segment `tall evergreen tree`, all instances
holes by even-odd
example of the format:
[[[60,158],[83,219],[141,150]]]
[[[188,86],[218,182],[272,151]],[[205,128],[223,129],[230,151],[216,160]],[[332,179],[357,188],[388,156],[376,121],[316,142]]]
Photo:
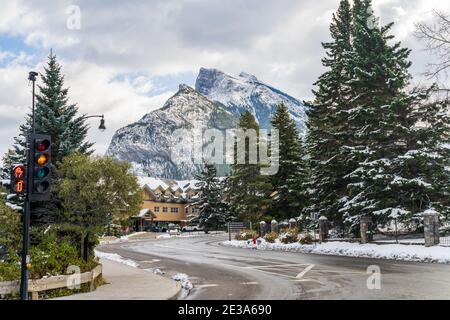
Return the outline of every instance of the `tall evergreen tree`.
[[[270,196],[272,192],[272,187],[268,176],[261,175],[261,164],[258,157],[258,163],[254,164],[250,164],[250,149],[255,150],[254,148],[259,149],[261,142],[259,138],[259,126],[254,117],[251,113],[247,111],[240,116],[239,128],[247,132],[252,129],[257,135],[256,145],[250,146],[250,140],[240,141],[238,136],[235,149],[235,162],[232,166],[232,174],[228,179],[227,187],[228,197],[233,211],[237,214],[238,218],[254,223],[258,223],[270,205],[271,201]],[[237,162],[237,146],[241,143],[245,146],[245,164]]]
[[[384,223],[393,218],[397,218],[406,223],[412,223],[416,228],[424,212],[437,204],[442,195],[440,189],[441,180],[440,176],[444,169],[441,161],[436,161],[436,148],[442,144],[442,134],[437,134],[432,125],[438,121],[434,115],[433,106],[426,104],[428,93],[421,91],[410,93],[406,91],[410,78],[408,70],[411,64],[408,58],[410,50],[401,47],[400,43],[391,43],[394,37],[389,34],[392,24],[380,27],[375,24],[370,0],[354,2],[353,52],[349,68],[354,71],[348,84],[351,90],[351,107],[348,111],[349,132],[354,133],[345,148],[347,161],[358,162],[358,167],[346,177],[351,180],[348,185],[349,199],[341,210],[350,225],[357,226],[362,215],[372,216],[376,223]]]
[[[326,57],[322,59],[322,63],[327,70],[315,84],[319,89],[313,92],[315,96],[315,101],[308,104],[308,132],[306,142],[309,158],[310,175],[306,187],[308,191],[310,205],[304,210],[305,218],[313,212],[337,222],[342,221],[338,211],[340,207],[340,201],[346,194],[346,182],[344,178],[351,170],[352,164],[344,161],[340,150],[349,138],[347,125],[349,89],[347,81],[351,76],[351,71],[348,66],[352,51],[351,35],[352,25],[352,10],[348,0],[342,0],[338,10],[333,16],[330,30],[332,41],[322,45],[326,51]]]
[[[305,162],[303,158],[305,156],[302,144],[295,123],[289,115],[288,109],[285,104],[280,104],[277,109],[271,121],[273,128],[278,130],[279,134],[279,160],[279,169],[277,173],[270,178],[273,188],[277,193],[273,201],[271,209],[273,216],[278,219],[286,219],[298,217],[305,205],[306,199],[302,187],[306,178]]]
[[[85,117],[78,114],[78,109],[76,104],[69,104],[68,89],[64,87],[64,77],[61,71],[61,65],[58,63],[55,55],[52,52],[49,56],[47,65],[44,69],[44,74],[39,78],[42,85],[38,85],[38,89],[36,94],[35,125],[36,133],[43,133],[51,135],[52,141],[52,166],[53,164],[52,176],[54,187],[59,179],[57,172],[57,168],[64,157],[74,152],[89,153],[93,144],[86,141],[88,126],[85,121]],[[32,205],[32,225],[39,225],[51,222],[61,204],[56,195],[56,191],[52,189],[52,201],[44,204],[38,203]],[[26,153],[26,149],[28,137],[31,132],[31,114],[26,117],[24,124],[20,126],[20,132],[19,136],[15,138],[14,150],[17,157],[21,162],[25,163]]]
[[[192,204],[198,207],[199,211],[192,220],[192,221],[196,222],[204,229],[206,233],[210,230],[218,230],[224,226],[231,219],[231,213],[228,205],[224,200],[224,196],[225,184],[223,179],[221,180],[217,175],[216,167],[211,164],[206,164],[204,170],[198,175],[195,177],[200,181],[196,185],[199,189],[199,199]]]
[[[52,138],[52,162],[56,165],[66,156],[74,152],[88,153],[93,144],[85,141],[88,129],[84,116],[78,114],[78,109],[76,104],[69,103],[68,88],[64,88],[64,77],[61,71],[61,66],[57,61],[56,55],[51,53],[48,58],[47,66],[44,69],[44,74],[39,78],[44,84],[40,85],[38,80],[36,99],[35,120],[35,127],[36,133],[41,133],[50,134]],[[17,153],[25,157],[26,144],[27,138],[31,130],[31,115],[27,115],[25,124],[20,127],[20,133],[16,140],[15,146]]]

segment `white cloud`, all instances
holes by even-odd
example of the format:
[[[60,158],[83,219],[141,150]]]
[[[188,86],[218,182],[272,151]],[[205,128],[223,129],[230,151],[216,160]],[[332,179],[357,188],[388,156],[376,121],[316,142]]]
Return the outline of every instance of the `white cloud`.
[[[0,35],[21,37],[25,43],[33,48],[33,55],[7,48],[0,42],[0,66],[7,61],[7,65],[0,68],[0,132],[3,138],[0,142],[0,152],[5,151],[10,144],[29,102],[29,94],[26,84],[26,76],[31,67],[43,64],[50,48],[54,50],[62,62],[67,84],[70,88],[71,100],[78,103],[82,113],[106,114],[108,131],[101,134],[95,131],[96,124],[94,119],[89,138],[94,141],[99,152],[104,152],[115,129],[130,123],[164,102],[170,95],[173,87],[163,91],[157,77],[176,78],[179,74],[197,72],[200,67],[215,67],[231,73],[247,72],[301,99],[311,99],[312,84],[322,71],[321,60],[323,53],[320,42],[329,40],[328,26],[332,14],[339,5],[339,0],[263,0],[208,0],[96,1],[80,0],[76,3],[81,9],[81,30],[67,29],[67,8],[75,3],[69,0],[56,1],[48,0],[25,1],[19,0],[2,0],[2,18],[0,22]],[[395,20],[394,32],[403,43],[414,50],[411,58],[414,62],[413,71],[417,75],[424,71],[430,56],[421,51],[422,45],[412,37],[415,22],[430,18],[430,11],[434,8],[450,11],[450,2],[439,0],[374,0],[374,7],[383,24]],[[150,98],[155,91],[158,95]]]

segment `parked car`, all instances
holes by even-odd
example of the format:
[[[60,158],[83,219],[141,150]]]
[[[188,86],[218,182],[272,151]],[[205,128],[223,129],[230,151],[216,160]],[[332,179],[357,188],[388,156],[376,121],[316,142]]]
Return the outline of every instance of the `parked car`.
[[[199,225],[189,225],[182,228],[183,233],[184,232],[190,232],[203,231],[203,227],[202,229]]]
[[[160,230],[162,229],[156,226],[148,226],[144,228],[144,231],[148,232],[152,232],[159,233],[164,231]]]
[[[179,225],[171,223],[167,226],[169,227],[166,229],[170,231],[173,230],[179,230],[181,229]]]

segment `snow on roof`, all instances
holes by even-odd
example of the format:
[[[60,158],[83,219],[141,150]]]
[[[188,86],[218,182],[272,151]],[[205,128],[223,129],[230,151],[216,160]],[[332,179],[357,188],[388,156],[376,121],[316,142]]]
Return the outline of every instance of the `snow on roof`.
[[[159,187],[163,192],[169,189],[172,191],[180,190],[183,193],[190,188],[192,189],[196,189],[195,184],[199,182],[198,180],[184,180],[180,181],[165,179],[154,178],[148,177],[138,177],[139,184],[140,184],[142,188],[146,187],[152,190],[156,190]]]
[[[150,209],[141,209],[138,215],[139,217],[143,217],[150,212]]]
[[[154,178],[148,177],[138,177],[139,184],[143,187],[147,186],[149,189],[154,190],[155,190],[159,187],[165,191],[165,190],[170,187],[161,179]]]

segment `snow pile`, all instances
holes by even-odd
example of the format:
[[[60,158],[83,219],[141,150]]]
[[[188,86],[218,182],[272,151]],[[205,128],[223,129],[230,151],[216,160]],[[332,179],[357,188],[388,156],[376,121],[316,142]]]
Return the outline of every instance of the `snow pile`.
[[[147,232],[137,232],[124,236],[121,237],[120,240],[127,241],[135,237],[139,237],[138,236],[147,234]]]
[[[139,264],[131,260],[125,259],[119,255],[117,254],[110,253],[106,253],[95,250],[95,256],[102,259],[105,259],[121,263],[135,268],[139,267]]]
[[[299,243],[288,244],[276,243],[270,243],[262,239],[258,239],[256,246],[250,241],[237,241],[237,240],[222,242],[223,245],[241,248],[267,250],[284,251],[319,254],[368,258],[397,260],[423,262],[440,263],[445,263],[450,264],[450,248],[442,247],[435,247],[427,248],[423,246],[416,245],[386,244],[388,245],[362,244],[343,242],[331,242],[314,245],[303,245]]]
[[[193,289],[193,286],[189,279],[188,275],[187,275],[183,273],[179,273],[173,276],[172,275],[172,279],[176,281],[181,283],[181,287],[183,290],[182,296],[186,297],[191,292],[189,291]]]
[[[162,271],[158,268],[157,268],[153,270],[153,273],[160,275],[164,275],[166,273]]]
[[[144,269],[145,271],[153,273],[159,275],[163,275],[166,273],[158,268],[151,268],[149,269]]]
[[[122,240],[118,238],[114,237],[108,237],[104,238],[99,240],[101,241],[99,241],[101,245],[114,244],[122,242]]]
[[[218,231],[210,232],[207,234],[206,235],[203,231],[199,231],[197,232],[190,232],[182,233],[178,235],[171,235],[167,233],[162,235],[157,236],[156,239],[160,239],[179,238],[185,238],[196,237],[209,236],[213,236],[225,234],[226,233],[222,231]]]
[[[179,273],[175,275],[172,278],[173,280],[183,282],[183,281],[187,281],[189,277],[187,277],[189,276],[183,273]]]

